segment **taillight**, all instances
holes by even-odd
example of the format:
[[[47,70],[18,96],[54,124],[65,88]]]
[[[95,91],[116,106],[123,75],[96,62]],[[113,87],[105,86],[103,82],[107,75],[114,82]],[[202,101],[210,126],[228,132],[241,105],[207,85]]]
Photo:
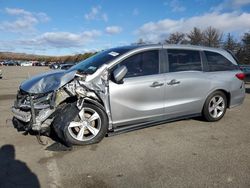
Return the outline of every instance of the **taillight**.
[[[243,73],[237,73],[235,76],[240,80],[244,80],[245,78],[245,74]]]

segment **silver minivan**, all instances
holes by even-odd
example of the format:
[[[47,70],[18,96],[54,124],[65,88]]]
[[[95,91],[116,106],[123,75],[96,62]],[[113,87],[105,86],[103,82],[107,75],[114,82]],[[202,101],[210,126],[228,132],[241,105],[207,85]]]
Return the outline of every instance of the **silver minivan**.
[[[138,129],[179,119],[201,116],[208,121],[218,121],[223,117],[227,109],[242,104],[245,96],[244,75],[238,67],[236,58],[229,52],[222,49],[183,45],[145,45],[143,46],[127,46],[114,48],[100,52],[65,71],[61,70],[48,72],[25,81],[21,84],[12,110],[14,114],[13,123],[18,130],[33,134],[50,136],[53,132],[63,144],[70,146],[71,144],[85,145],[99,142],[104,136]]]

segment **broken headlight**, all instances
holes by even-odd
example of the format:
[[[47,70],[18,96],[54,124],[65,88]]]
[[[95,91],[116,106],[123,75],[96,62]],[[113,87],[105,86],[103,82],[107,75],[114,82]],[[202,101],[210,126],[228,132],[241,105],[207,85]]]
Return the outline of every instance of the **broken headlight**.
[[[30,103],[31,97],[33,100],[34,108],[37,109],[42,109],[46,108],[51,107],[52,101],[54,95],[52,91],[52,93],[36,94],[29,94],[24,92],[20,90],[18,93],[17,98],[15,103],[15,107],[17,108],[26,109],[30,109],[31,107],[31,101]]]
[[[50,92],[52,93],[38,94],[31,96],[33,100],[34,108],[37,109],[42,109],[46,108],[53,107],[55,98],[54,92]]]

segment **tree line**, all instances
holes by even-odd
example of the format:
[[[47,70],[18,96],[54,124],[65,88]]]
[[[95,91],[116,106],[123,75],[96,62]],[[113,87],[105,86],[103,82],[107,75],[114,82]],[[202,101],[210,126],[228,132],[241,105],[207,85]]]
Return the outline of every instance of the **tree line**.
[[[34,61],[49,62],[67,63],[73,63],[78,62],[82,60],[86,59],[91,56],[95,54],[95,52],[91,52],[82,54],[78,54],[70,56],[50,56],[36,55],[21,53],[4,52],[0,52],[0,61],[11,60],[18,61],[16,60],[30,61]]]
[[[188,33],[178,32],[176,32],[169,34],[167,38],[160,41],[160,44],[187,44],[205,46],[209,47],[224,48],[224,49],[232,51],[238,59],[240,64],[250,64],[250,32],[244,33],[241,39],[237,39],[230,33],[228,33],[224,34],[217,29],[210,26],[210,27],[207,28],[203,30],[199,28],[195,27]],[[139,39],[136,44],[146,44],[149,43],[143,40],[144,39]]]

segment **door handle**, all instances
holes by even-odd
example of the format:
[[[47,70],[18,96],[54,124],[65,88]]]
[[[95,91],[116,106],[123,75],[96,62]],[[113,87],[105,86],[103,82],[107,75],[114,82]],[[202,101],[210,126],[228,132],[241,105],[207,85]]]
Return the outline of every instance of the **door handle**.
[[[154,82],[149,86],[152,87],[159,87],[164,85],[164,83]]]
[[[171,81],[166,84],[171,85],[180,84],[180,81],[175,80],[177,79],[172,79]]]

